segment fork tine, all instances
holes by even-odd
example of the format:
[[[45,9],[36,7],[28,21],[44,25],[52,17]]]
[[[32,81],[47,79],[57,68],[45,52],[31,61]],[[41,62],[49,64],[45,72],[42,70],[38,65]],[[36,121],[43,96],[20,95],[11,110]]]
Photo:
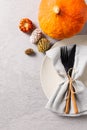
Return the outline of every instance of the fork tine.
[[[61,58],[62,64],[63,64],[66,71],[67,73],[68,69],[68,51],[67,47],[61,47]]]
[[[66,46],[66,59],[68,63],[68,50]]]

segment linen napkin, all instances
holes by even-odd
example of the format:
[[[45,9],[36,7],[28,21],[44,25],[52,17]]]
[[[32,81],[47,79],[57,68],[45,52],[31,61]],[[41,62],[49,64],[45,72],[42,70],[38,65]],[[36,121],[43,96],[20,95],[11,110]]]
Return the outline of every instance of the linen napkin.
[[[54,67],[61,79],[61,83],[57,86],[57,88],[53,93],[48,102],[46,105],[46,108],[52,111],[57,113],[62,116],[77,116],[86,115],[87,113],[87,46],[80,45],[76,45],[76,49],[74,62],[74,66],[72,72],[72,84],[75,90],[75,95],[76,101],[78,108],[78,112],[77,114],[74,112],[72,100],[71,99],[70,105],[70,109],[68,114],[65,113],[65,108],[67,97],[66,93],[67,93],[68,86],[69,82],[69,79],[66,72],[64,67],[61,61],[61,56],[60,51],[61,47],[57,47],[53,48],[46,52],[46,54],[52,61]],[[74,46],[72,45],[68,45],[67,48],[71,48]]]

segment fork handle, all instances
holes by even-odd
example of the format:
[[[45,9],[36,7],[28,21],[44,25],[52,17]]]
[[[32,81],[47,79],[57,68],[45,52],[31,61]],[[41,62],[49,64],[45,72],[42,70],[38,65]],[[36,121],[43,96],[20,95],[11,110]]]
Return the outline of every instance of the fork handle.
[[[70,110],[70,106],[71,96],[71,92],[70,87],[69,87],[67,95],[68,98],[66,100],[65,113],[68,114]]]
[[[73,106],[75,114],[78,114],[78,109],[76,101],[75,92],[74,94],[75,91],[72,85],[71,95]]]

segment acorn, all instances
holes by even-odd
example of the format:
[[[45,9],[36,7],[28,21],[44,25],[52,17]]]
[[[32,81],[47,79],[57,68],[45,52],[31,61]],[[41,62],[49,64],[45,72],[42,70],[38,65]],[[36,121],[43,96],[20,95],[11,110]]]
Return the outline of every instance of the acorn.
[[[33,49],[31,48],[27,49],[25,51],[26,56],[27,55],[33,55],[35,53]]]
[[[43,52],[43,53],[47,51],[49,48],[50,50],[51,45],[49,40],[45,38],[40,39],[38,42],[38,46],[37,44],[38,50],[39,52]]]

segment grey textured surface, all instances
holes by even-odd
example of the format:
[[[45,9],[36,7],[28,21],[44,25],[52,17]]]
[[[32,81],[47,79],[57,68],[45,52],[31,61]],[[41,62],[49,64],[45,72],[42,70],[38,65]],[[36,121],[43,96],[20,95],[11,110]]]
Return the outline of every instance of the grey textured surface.
[[[60,117],[55,114],[50,112],[44,108],[45,104],[47,103],[47,99],[44,94],[41,87],[39,75],[40,68],[43,57],[43,55],[38,53],[36,46],[31,44],[29,41],[29,35],[27,35],[19,31],[18,26],[19,20],[23,17],[28,17],[33,20],[34,24],[38,26],[37,15],[38,7],[40,0],[0,0],[0,130],[59,130],[81,130],[81,129],[85,130],[87,126],[87,116],[83,117],[75,118],[66,118]],[[24,54],[24,50],[28,48],[33,47],[37,53],[38,54],[34,57],[29,57]],[[82,33],[87,34],[87,26],[86,25]]]

